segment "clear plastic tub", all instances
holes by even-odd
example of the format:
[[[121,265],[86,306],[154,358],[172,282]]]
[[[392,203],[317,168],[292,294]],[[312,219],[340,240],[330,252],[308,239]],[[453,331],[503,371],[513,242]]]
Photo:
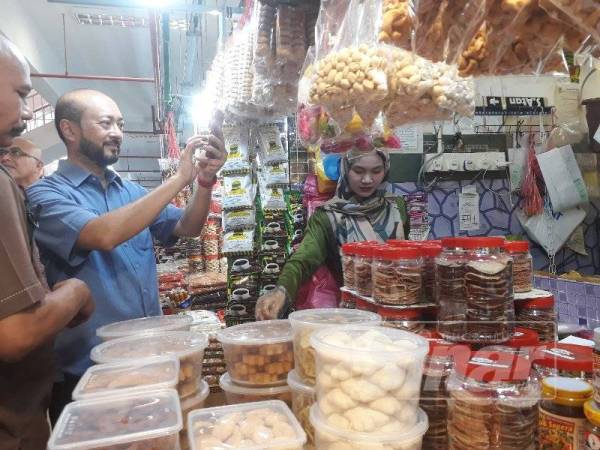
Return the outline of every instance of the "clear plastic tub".
[[[420,408],[417,413],[417,420],[409,430],[405,431],[395,431],[392,429],[388,432],[363,433],[353,432],[333,426],[326,422],[320,413],[316,404],[311,408],[310,415],[310,419],[315,431],[316,448],[320,450],[364,450],[368,449],[395,450],[421,450],[422,446],[423,436],[428,428],[428,417]],[[430,450],[426,446],[423,450]]]
[[[187,432],[187,420],[188,416],[192,411],[203,408],[206,400],[210,392],[209,384],[202,380],[199,388],[198,394],[181,401],[181,406],[183,421],[183,427],[182,432]],[[182,440],[185,438],[187,439],[187,436],[181,436]]]
[[[225,373],[219,378],[219,385],[224,392],[229,405],[270,400],[279,400],[284,401],[287,405],[291,407],[292,401],[291,388],[287,385],[264,387],[256,387],[240,386],[233,383],[229,374]]]
[[[110,363],[132,361],[130,360],[165,355],[173,355],[179,358],[180,364],[178,391],[183,398],[197,393],[202,371],[204,352],[209,340],[205,334],[181,331],[173,331],[174,332],[155,333],[138,336],[134,336],[110,340],[93,348],[91,352],[91,359],[97,363]]]
[[[210,408],[192,412],[188,418],[188,436],[192,450],[245,450],[268,450],[272,449],[283,450],[301,450],[306,442],[306,436],[300,425],[288,407],[283,402],[276,400]]]
[[[79,401],[68,404],[63,411],[55,427],[48,443],[48,450],[157,450],[179,450],[179,432],[183,426],[179,399],[176,390],[170,389],[137,394]]]
[[[372,297],[378,304],[399,305],[407,305],[417,303],[422,300],[422,280],[423,262],[419,248],[407,247],[380,246],[373,250],[372,271]]]
[[[591,383],[593,380],[593,348],[557,342],[543,345],[536,348],[532,356],[533,366],[542,378],[553,376],[557,376],[571,378],[580,378]]]
[[[354,248],[354,274],[355,290],[361,295],[370,297],[372,294],[372,265],[373,251],[375,244],[366,242],[357,245]]]
[[[97,336],[103,341],[149,333],[172,331],[189,331],[194,320],[191,316],[185,315],[165,315],[159,316],[147,317],[113,323],[101,327],[96,330]]]
[[[529,249],[529,242],[525,241],[506,241],[504,247],[506,251],[513,259],[513,284],[515,293],[522,293],[531,291],[533,288],[533,261]]]
[[[343,277],[344,286],[350,289],[355,289],[356,287],[354,275],[354,262],[356,243],[346,243],[341,246],[341,257]]]
[[[295,369],[299,377],[302,381],[311,385],[315,383],[316,372],[315,353],[310,341],[311,335],[317,330],[328,327],[352,324],[377,325],[381,324],[381,317],[377,314],[369,311],[355,310],[340,308],[326,308],[322,309],[313,309],[297,311],[290,314],[289,318],[294,334],[294,351]]]
[[[429,345],[427,340],[413,333],[386,327],[372,327],[347,325],[321,330],[312,335],[311,342],[316,352],[317,369],[316,388],[319,412],[326,422],[332,426],[345,428],[350,431],[365,432],[409,431],[416,423],[424,359],[427,353]]]
[[[220,331],[217,336],[223,347],[227,370],[233,382],[237,384],[249,386],[280,385],[286,382],[288,373],[294,366],[292,329],[289,320],[273,320],[237,325]]]
[[[400,309],[383,305],[379,305],[377,309],[378,314],[382,317],[383,322],[382,325],[407,331],[418,333],[423,330],[425,326],[424,321],[424,308],[404,308]]]
[[[93,398],[104,397],[108,395],[122,395],[160,389],[177,388],[179,377],[179,360],[174,356],[162,356],[123,363],[103,364],[92,366],[84,374],[73,391],[73,399],[77,401]]]
[[[557,339],[557,316],[555,308],[554,296],[549,292],[536,290],[531,297],[527,296],[521,300],[517,301],[517,294],[515,298],[516,318],[520,325],[535,330],[539,335],[540,342],[544,343],[553,342]]]
[[[308,445],[313,446],[315,445],[314,438],[314,429],[310,421],[310,409],[316,401],[316,396],[315,387],[302,382],[295,369],[288,374],[288,384],[291,390],[292,396],[292,411],[298,420],[307,435],[307,441]]]

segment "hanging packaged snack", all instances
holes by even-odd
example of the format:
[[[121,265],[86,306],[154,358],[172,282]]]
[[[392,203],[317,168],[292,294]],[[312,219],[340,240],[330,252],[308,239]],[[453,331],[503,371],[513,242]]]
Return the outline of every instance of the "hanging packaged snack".
[[[261,274],[260,282],[262,287],[261,291],[265,290],[267,286],[275,285],[276,287],[279,276],[281,272],[281,266],[276,263],[267,263],[264,267]],[[260,294],[263,295],[264,293]]]
[[[274,124],[266,124],[260,126],[258,129],[260,148],[260,155],[261,163],[267,165],[287,161],[287,152],[282,144],[279,128]]]
[[[224,210],[239,209],[251,209],[254,204],[256,189],[252,182],[252,174],[245,174],[243,175],[224,176],[223,184],[222,205]]]
[[[282,185],[287,186],[289,182],[289,170],[287,162],[279,162],[272,165],[262,167],[260,174],[263,180],[263,184],[268,188]]]
[[[225,231],[232,231],[244,229],[251,229],[255,228],[256,224],[256,212],[255,207],[251,209],[237,210],[229,210],[223,212],[223,227]]]
[[[596,41],[600,41],[600,5],[598,0],[550,0],[551,3],[573,19],[574,22],[586,33],[591,35]]]
[[[254,11],[257,29],[254,50],[253,64],[258,68],[265,68],[272,64],[274,57],[274,39],[273,32],[275,24],[276,12],[275,8],[268,4],[258,1]]]
[[[246,289],[254,296],[258,295],[259,285],[259,278],[261,270],[260,266],[253,260],[243,258],[235,259],[231,262],[229,271],[228,282],[230,292],[240,288]]]
[[[415,2],[412,0],[382,0],[383,14],[381,26],[379,34],[379,41],[385,43],[394,45],[407,50],[411,50],[411,35],[416,26],[415,9]]]
[[[306,52],[305,19],[305,12],[302,8],[298,8],[287,5],[278,5],[277,10],[276,37],[276,62],[282,66],[284,79],[289,80],[297,80],[298,74],[302,66]]]
[[[251,254],[254,249],[254,230],[245,230],[241,231],[237,231],[225,233],[223,240],[223,248],[222,253],[228,255],[233,255],[237,254],[241,255],[246,254]]]
[[[284,190],[281,188],[267,188],[265,189],[261,189],[261,194],[262,206],[263,210],[285,210],[286,208],[285,200],[284,195]]]
[[[260,257],[261,266],[265,267],[269,264],[274,263],[281,267],[285,264],[287,258],[287,254],[286,247],[280,245],[280,243],[276,240],[270,239],[264,241],[261,248]]]
[[[249,158],[249,130],[245,127],[227,125],[222,127],[224,142],[227,153],[227,160],[224,165],[222,171],[224,175],[233,173],[246,172],[250,171]]]

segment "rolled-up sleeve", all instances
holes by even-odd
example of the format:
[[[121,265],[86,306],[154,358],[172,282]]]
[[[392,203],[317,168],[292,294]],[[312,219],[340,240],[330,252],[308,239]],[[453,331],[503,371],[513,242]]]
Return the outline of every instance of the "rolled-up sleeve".
[[[75,202],[53,187],[44,185],[43,181],[29,188],[27,192],[30,203],[39,210],[39,227],[35,235],[38,244],[46,251],[51,252],[74,268],[84,262],[89,254],[88,250],[78,248],[76,244],[82,229],[89,222],[98,217],[96,213]]]
[[[179,238],[174,234],[174,230],[177,224],[183,215],[183,210],[172,205],[169,205],[163,209],[155,221],[150,227],[150,230],[154,238],[161,242],[166,247],[172,246],[176,244]]]

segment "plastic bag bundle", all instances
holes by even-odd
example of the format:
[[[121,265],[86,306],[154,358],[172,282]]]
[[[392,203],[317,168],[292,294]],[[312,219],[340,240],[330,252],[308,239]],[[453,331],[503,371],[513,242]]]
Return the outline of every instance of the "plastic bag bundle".
[[[276,50],[276,59],[278,63],[283,66],[288,75],[293,79],[297,79],[298,73],[302,65],[306,51],[305,18],[305,13],[303,9],[285,5],[279,5],[277,9],[276,38],[277,45]]]
[[[273,32],[275,24],[276,14],[276,9],[270,5],[259,2],[256,3],[254,14],[254,20],[256,20],[256,37],[254,49],[254,62],[255,66],[261,68],[267,67],[273,63],[274,59],[274,36]]]
[[[549,1],[573,19],[583,31],[589,34],[598,42],[600,42],[600,0],[551,0]]]
[[[380,42],[394,45],[401,48],[408,50],[412,49],[412,33],[416,25],[414,0],[382,0],[383,14],[382,21],[378,37]]]
[[[244,115],[249,114],[248,107],[252,96],[253,76],[252,64],[253,50],[253,36],[251,27],[246,27],[235,35],[226,53],[224,65],[227,69],[226,74],[225,92],[228,97],[228,109],[237,114]]]

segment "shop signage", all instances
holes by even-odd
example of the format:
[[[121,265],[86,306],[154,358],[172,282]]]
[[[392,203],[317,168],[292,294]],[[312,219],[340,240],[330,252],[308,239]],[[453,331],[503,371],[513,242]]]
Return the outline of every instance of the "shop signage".
[[[523,115],[550,114],[552,109],[547,107],[543,97],[512,97],[486,96],[482,99],[485,106],[476,108],[476,115]]]

